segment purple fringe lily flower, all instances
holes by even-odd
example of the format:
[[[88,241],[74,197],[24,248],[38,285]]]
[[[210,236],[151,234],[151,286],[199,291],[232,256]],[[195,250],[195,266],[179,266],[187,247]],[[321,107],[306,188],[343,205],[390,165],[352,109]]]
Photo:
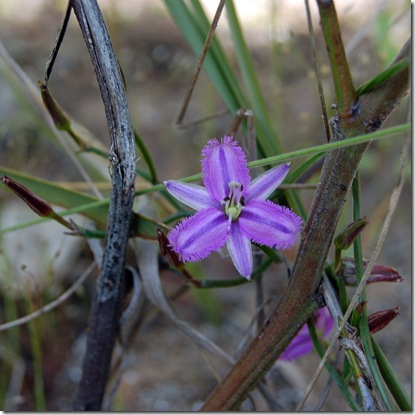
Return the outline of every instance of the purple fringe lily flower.
[[[296,336],[282,354],[279,360],[286,361],[290,361],[308,353],[313,349],[313,345],[307,324],[304,325]],[[333,328],[334,322],[332,317],[327,307],[324,307],[315,313],[314,318],[315,327],[318,334],[323,338],[328,336]]]
[[[226,244],[231,258],[237,270],[243,277],[250,279],[253,269],[252,247],[251,242],[257,243],[280,249],[288,248],[294,244],[301,230],[302,220],[288,208],[275,204],[266,199],[286,177],[291,164],[283,164],[266,171],[251,182],[245,153],[229,135],[220,140],[210,139],[202,151],[202,174],[205,187],[173,180],[164,182],[168,192],[178,200],[197,211],[193,216],[185,219],[170,232],[169,239],[172,248],[183,262],[201,260],[214,251],[218,250]]]

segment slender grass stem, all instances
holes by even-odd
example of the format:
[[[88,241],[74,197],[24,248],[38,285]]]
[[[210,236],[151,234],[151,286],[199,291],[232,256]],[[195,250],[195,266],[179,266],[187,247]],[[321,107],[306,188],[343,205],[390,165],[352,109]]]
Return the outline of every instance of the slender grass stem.
[[[42,354],[41,339],[39,335],[39,331],[35,321],[30,321],[28,325],[29,329],[33,358],[33,365],[34,387],[34,394],[36,410],[39,411],[46,411],[46,403],[44,386],[42,368]]]

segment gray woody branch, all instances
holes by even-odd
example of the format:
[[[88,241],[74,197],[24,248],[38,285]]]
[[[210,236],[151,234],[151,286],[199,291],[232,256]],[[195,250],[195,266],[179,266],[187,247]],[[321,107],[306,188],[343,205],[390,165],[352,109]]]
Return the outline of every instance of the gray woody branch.
[[[112,169],[112,185],[106,233],[105,250],[99,278],[97,283],[95,297],[90,316],[87,349],[83,365],[83,375],[75,399],[74,410],[100,410],[104,394],[119,321],[123,274],[134,195],[135,169],[135,149],[133,129],[125,91],[117,59],[114,52],[106,26],[96,0],[71,0],[71,5],[75,13],[85,40],[96,74],[104,105],[111,143],[110,152],[110,161]]]

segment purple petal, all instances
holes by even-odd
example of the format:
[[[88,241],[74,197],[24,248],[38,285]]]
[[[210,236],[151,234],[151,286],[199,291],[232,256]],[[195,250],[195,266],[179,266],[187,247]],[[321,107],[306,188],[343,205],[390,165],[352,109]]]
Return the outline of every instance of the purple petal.
[[[280,360],[286,361],[290,361],[303,355],[309,353],[313,349],[313,345],[309,333],[308,326],[304,325],[297,336],[295,337],[286,349],[280,356]]]
[[[247,165],[246,155],[233,139],[229,136],[225,136],[220,142],[216,139],[211,139],[202,151],[203,160],[202,161],[202,166],[203,180],[206,188],[214,200],[221,201],[229,194],[229,188],[228,186],[231,181],[235,181],[241,183],[243,187],[243,197],[249,186],[250,182],[249,171]]]
[[[228,250],[235,267],[241,275],[249,280],[252,273],[253,269],[252,246],[250,241],[241,231],[239,226],[238,221],[233,221],[231,228],[231,233],[228,238],[227,245]]]
[[[180,182],[180,181],[173,180],[164,182],[167,191],[173,196],[181,202],[190,207],[196,210],[200,210],[204,208],[211,207],[220,207],[216,201],[212,200],[208,192],[204,187],[194,184]]]
[[[251,200],[244,208],[238,220],[241,230],[248,238],[254,242],[279,249],[285,249],[291,246],[296,242],[298,234],[300,233],[302,221],[300,217],[287,208],[273,203],[269,201]]]
[[[317,311],[315,315],[315,325],[316,329],[320,332],[323,337],[326,337],[331,331],[333,327],[334,323],[334,321],[327,307],[328,306],[326,306]]]
[[[312,349],[313,345],[307,324],[305,324],[280,357],[280,360],[290,361],[302,355],[309,353]],[[327,307],[323,307],[314,314],[315,327],[319,336],[323,338],[327,336],[332,330],[334,322]]]
[[[184,220],[180,223],[170,232],[169,237],[171,246],[175,252],[179,254],[180,258],[183,262],[190,261],[197,261],[207,257],[210,253],[219,249],[225,244],[228,237],[228,218],[222,211],[215,208],[208,208],[199,211],[194,215]]]
[[[249,189],[247,193],[246,199],[247,201],[257,199],[261,200],[265,200],[282,182],[288,173],[291,164],[282,164],[267,171],[263,173],[253,180]]]

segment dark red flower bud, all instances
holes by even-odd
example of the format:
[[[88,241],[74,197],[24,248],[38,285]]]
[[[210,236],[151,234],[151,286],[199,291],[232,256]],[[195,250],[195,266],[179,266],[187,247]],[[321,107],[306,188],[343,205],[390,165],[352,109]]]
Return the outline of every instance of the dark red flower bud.
[[[384,310],[376,312],[368,316],[369,328],[371,335],[381,330],[387,326],[396,316],[400,314],[399,311],[399,305],[397,308]]]
[[[178,269],[183,269],[184,265],[182,261],[181,262],[177,253],[173,251],[170,245],[170,242],[166,234],[159,229],[157,229],[157,238],[159,243],[161,254],[166,257],[168,259],[172,266]]]
[[[42,217],[47,217],[53,219],[57,221],[66,227],[72,230],[73,226],[67,221],[57,214],[48,203],[44,200],[40,198],[22,184],[12,179],[7,176],[2,176],[1,179],[2,183],[16,194],[20,198],[37,214]]]
[[[404,280],[399,273],[393,268],[389,267],[379,264],[374,264],[369,277],[366,284],[369,284],[379,282],[400,282]],[[355,286],[357,284],[356,277],[356,273],[355,262],[353,258],[347,257],[342,258],[342,267],[340,273],[343,277],[347,285],[351,286]],[[364,260],[364,267],[367,267],[368,261]]]
[[[369,222],[364,218],[362,218],[355,221],[350,224],[335,238],[334,243],[337,249],[344,250],[348,249],[350,247],[354,240],[360,233]]]
[[[201,282],[197,280],[185,269],[184,262],[180,260],[178,254],[172,250],[169,239],[165,233],[159,229],[157,229],[157,236],[160,248],[161,254],[166,257],[167,257],[169,261],[171,266],[179,270],[188,280],[192,284],[197,287],[201,287]]]

